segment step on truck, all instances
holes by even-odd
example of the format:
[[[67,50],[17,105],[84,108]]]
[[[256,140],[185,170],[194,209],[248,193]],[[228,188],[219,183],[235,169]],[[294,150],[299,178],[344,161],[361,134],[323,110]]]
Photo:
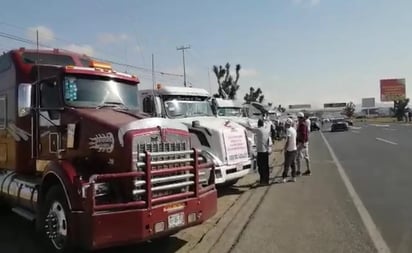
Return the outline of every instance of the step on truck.
[[[232,185],[249,173],[252,167],[252,153],[251,144],[248,140],[245,128],[235,122],[215,117],[209,102],[210,95],[206,90],[198,88],[167,86],[158,84],[155,89],[145,90],[139,90],[139,99],[140,103],[139,108],[142,112],[147,113],[153,116],[175,119],[185,124],[189,129],[194,147],[200,148],[205,156],[214,161],[215,167],[215,180],[216,184],[225,185]]]
[[[69,252],[78,247],[91,250],[136,243],[170,235],[184,228],[202,223],[217,212],[217,195],[214,183],[213,163],[192,147],[187,127],[179,122],[162,118],[149,118],[137,111],[137,77],[113,71],[109,65],[93,61],[84,56],[57,50],[38,50],[16,49],[3,54],[0,58],[0,204],[7,204],[15,213],[35,222],[38,236],[49,252]]]

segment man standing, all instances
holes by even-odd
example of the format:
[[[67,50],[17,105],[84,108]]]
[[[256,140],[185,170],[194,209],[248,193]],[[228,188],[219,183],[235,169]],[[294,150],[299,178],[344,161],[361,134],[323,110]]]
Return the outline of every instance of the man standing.
[[[283,180],[282,181],[284,184],[287,180],[286,179],[288,176],[289,166],[292,170],[291,174],[292,178],[292,182],[296,182],[296,163],[295,165],[296,159],[297,150],[296,141],[297,133],[294,127],[293,126],[293,120],[289,118],[288,118],[285,123],[286,131],[286,141],[284,149],[285,154],[284,163],[284,168],[282,176]]]
[[[311,131],[311,120],[310,120],[308,115],[305,115],[305,123],[308,129],[309,134]]]
[[[309,153],[308,149],[309,145],[309,134],[310,128],[306,125],[308,124],[303,113],[299,111],[298,116],[297,138],[297,175],[299,176],[301,173],[301,159],[305,159],[307,169],[306,170],[303,174],[304,175],[311,175],[310,165],[309,160]],[[309,127],[310,125],[310,119],[309,121]]]
[[[272,147],[272,140],[270,132],[270,128],[265,128],[263,119],[258,119],[258,128],[247,128],[251,130],[255,133],[257,153],[257,162],[258,170],[260,177],[260,184],[269,185],[269,153]]]

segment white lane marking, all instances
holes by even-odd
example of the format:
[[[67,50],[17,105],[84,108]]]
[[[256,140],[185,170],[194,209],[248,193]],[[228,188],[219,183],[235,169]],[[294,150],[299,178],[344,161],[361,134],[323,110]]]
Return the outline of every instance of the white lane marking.
[[[351,132],[356,134],[360,134],[360,131],[352,130]]]
[[[380,127],[388,127],[391,125],[385,124],[370,124],[371,126]]]
[[[376,140],[390,144],[395,145],[399,145],[396,143],[382,138],[376,138]]]
[[[349,128],[353,129],[358,130],[362,129],[362,127],[357,127],[353,126]]]
[[[321,135],[335,163],[337,167],[339,173],[353,201],[356,208],[359,213],[362,220],[366,228],[368,233],[376,248],[378,253],[389,253],[391,252],[388,246],[382,236],[379,230],[360,198],[349,179],[345,171],[336,156],[330,145],[326,139],[323,133],[321,131]]]
[[[388,131],[396,131],[396,129],[390,128],[383,128],[383,130]]]

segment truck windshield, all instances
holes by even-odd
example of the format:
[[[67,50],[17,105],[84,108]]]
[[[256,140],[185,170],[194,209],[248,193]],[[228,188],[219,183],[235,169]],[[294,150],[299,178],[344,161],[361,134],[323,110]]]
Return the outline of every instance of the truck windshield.
[[[235,117],[241,117],[242,115],[242,113],[241,108],[237,107],[219,107],[217,111],[218,116]]]
[[[166,112],[169,118],[181,118],[201,116],[214,116],[211,108],[209,102],[205,101],[190,101],[173,99],[164,102]]]
[[[90,107],[97,108],[105,106],[120,106],[128,109],[137,110],[137,86],[107,78],[103,79],[102,78],[96,79],[96,77],[84,76],[75,76],[71,75],[64,78],[63,86],[65,103],[71,106],[80,107]]]

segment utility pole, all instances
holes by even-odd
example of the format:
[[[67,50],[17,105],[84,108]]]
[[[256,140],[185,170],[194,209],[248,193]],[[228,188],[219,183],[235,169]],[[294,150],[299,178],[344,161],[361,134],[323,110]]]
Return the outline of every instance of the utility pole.
[[[190,45],[188,46],[182,46],[177,48],[177,50],[181,50],[182,51],[183,59],[183,63],[184,79],[184,84],[185,88],[187,86],[186,81],[186,77],[185,62],[185,50],[190,49]]]

